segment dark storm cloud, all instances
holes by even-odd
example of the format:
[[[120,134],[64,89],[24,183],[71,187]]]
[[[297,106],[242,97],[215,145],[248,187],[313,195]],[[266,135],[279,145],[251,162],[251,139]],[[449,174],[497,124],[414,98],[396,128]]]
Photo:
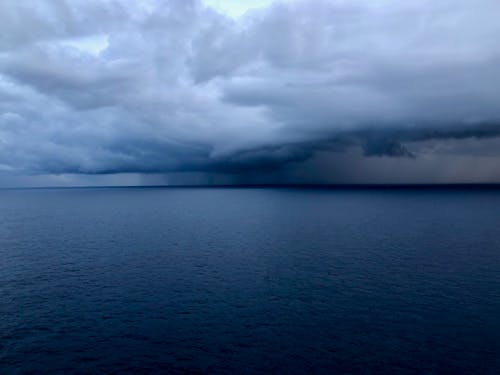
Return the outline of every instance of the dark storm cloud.
[[[0,173],[80,173],[84,174],[185,172],[230,173],[277,173],[277,169],[306,162],[319,153],[344,153],[352,147],[362,149],[365,157],[394,157],[419,160],[419,150],[411,146],[419,142],[500,137],[500,44],[499,2],[495,0],[391,1],[340,1],[312,0],[273,5],[233,20],[194,0],[149,0],[23,1],[7,0],[0,3]]]
[[[351,135],[361,144],[366,156],[397,156],[414,158],[415,154],[409,151],[404,145],[404,143],[409,143],[436,140],[459,140],[472,138],[477,139],[500,137],[500,123],[492,123],[482,122],[479,124],[461,124],[460,126],[443,124],[439,127],[430,125],[400,129],[396,128],[391,128],[375,130],[367,129],[355,132]]]

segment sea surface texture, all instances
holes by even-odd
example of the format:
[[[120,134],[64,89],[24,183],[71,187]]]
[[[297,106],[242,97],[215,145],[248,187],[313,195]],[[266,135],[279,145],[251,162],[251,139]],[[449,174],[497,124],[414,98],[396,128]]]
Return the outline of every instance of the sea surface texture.
[[[356,190],[243,188],[98,188],[88,189],[0,190],[0,373],[202,373],[243,374],[247,373],[320,374],[435,373],[500,374],[500,191],[455,189]]]

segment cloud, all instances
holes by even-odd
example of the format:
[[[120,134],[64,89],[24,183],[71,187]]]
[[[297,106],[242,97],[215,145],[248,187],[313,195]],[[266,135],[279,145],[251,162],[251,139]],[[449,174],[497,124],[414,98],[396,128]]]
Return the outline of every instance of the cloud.
[[[0,3],[0,173],[24,174],[196,173],[246,175],[270,173],[283,179],[282,170],[313,160],[318,153],[342,154],[355,147],[363,150],[362,160],[385,157],[402,158],[413,165],[425,156],[412,144],[500,137],[500,49],[498,44],[500,3],[495,0],[396,1],[392,0],[313,0],[278,3],[251,11],[235,20],[196,0],[146,0],[133,2],[123,0],[39,1],[35,4],[9,0]]]

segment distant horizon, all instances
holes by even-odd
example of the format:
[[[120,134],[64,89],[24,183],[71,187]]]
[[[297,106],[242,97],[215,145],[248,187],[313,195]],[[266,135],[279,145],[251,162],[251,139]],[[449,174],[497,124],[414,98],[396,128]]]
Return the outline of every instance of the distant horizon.
[[[271,183],[269,184],[182,184],[158,185],[99,185],[51,186],[24,186],[0,187],[0,190],[26,190],[49,189],[116,189],[139,188],[214,188],[292,188],[346,190],[368,189],[387,189],[391,190],[404,189],[451,189],[500,189],[500,183],[404,183],[395,183],[391,184],[381,183],[360,183],[356,184],[348,183],[326,184],[316,183],[299,183],[293,184]]]

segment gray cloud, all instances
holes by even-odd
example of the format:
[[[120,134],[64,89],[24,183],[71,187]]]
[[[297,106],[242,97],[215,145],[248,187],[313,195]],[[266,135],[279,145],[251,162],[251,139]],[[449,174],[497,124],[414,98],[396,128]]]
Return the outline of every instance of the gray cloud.
[[[339,181],[351,179],[344,170],[357,167],[361,182],[366,169],[359,163],[373,164],[390,157],[405,161],[392,161],[394,174],[403,173],[395,167],[415,169],[415,177],[426,181],[425,173],[417,171],[419,163],[428,163],[433,147],[421,146],[471,139],[500,137],[500,46],[498,40],[500,3],[495,0],[392,1],[343,1],[311,0],[272,5],[234,20],[194,0],[146,0],[133,2],[123,0],[43,1],[33,2],[8,0],[0,3],[0,176],[26,175],[135,173],[139,174],[200,173],[206,175],[232,175],[238,181],[269,180],[302,179],[301,166],[307,165],[315,176],[330,174],[326,165],[334,164]],[[446,157],[437,162],[441,176],[456,168],[457,158]],[[467,156],[471,148],[458,141],[452,153]],[[463,181],[477,169],[470,161],[470,168],[461,169]],[[324,162],[325,154],[351,165],[339,168],[340,163]],[[497,175],[495,171],[484,171],[484,180]],[[439,172],[423,169],[431,176]]]

